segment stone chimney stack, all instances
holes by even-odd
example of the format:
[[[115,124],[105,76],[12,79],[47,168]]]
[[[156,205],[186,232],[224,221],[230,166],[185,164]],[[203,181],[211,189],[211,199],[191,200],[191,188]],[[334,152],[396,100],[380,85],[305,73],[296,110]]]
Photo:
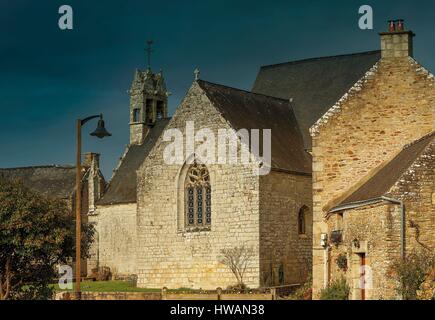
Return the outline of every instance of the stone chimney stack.
[[[381,38],[381,42],[382,58],[390,58],[409,57],[413,57],[413,37],[416,35],[411,31],[406,31],[405,29],[404,20],[389,20],[388,23],[388,32],[380,33]]]
[[[91,167],[95,169],[95,170],[99,170],[100,164],[100,154],[94,153],[85,153],[84,156],[83,166],[86,167]]]
[[[96,203],[100,198],[104,189],[105,183],[104,179],[100,174],[100,154],[94,153],[85,153],[84,157],[83,166],[89,168],[87,179],[88,210],[88,214],[93,214],[96,208]]]

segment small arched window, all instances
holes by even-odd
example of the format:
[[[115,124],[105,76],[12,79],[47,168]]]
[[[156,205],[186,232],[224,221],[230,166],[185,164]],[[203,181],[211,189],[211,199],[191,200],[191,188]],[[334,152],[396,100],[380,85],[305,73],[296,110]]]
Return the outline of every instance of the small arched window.
[[[187,172],[185,183],[185,221],[186,227],[210,227],[211,223],[211,188],[209,172],[205,165],[196,163],[196,160],[190,167]]]
[[[298,215],[298,233],[301,235],[305,235],[306,233],[306,221],[307,217],[308,207],[304,206],[299,210]]]

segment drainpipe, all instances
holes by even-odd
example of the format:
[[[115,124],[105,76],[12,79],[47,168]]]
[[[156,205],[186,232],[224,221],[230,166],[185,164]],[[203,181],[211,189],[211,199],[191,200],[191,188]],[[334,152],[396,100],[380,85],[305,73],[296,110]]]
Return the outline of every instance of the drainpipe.
[[[403,201],[392,198],[386,197],[382,197],[384,200],[400,205],[401,219],[401,232],[400,236],[401,240],[401,256],[402,262],[405,258],[405,226],[406,228],[405,221],[405,209]],[[404,299],[403,295],[401,295],[401,299],[403,300]]]
[[[326,246],[324,249],[324,282],[323,286],[325,290],[328,286],[329,282],[329,253],[328,255],[329,248]]]
[[[400,237],[401,247],[401,259],[404,260],[405,258],[405,230],[406,226],[405,217],[405,209],[403,201],[396,199],[383,196],[382,199],[383,199],[392,203],[400,205],[401,223]]]

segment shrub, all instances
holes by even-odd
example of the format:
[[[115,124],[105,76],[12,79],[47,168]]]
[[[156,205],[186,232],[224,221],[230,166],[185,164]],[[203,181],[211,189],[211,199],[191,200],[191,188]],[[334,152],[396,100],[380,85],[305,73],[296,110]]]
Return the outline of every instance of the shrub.
[[[312,300],[312,279],[310,276],[307,281],[300,287],[286,298],[286,299],[291,300]]]
[[[323,300],[347,300],[349,299],[350,289],[344,277],[339,278],[341,279],[337,279],[332,282],[327,288],[322,290],[320,294],[320,299]]]
[[[420,290],[417,291],[417,299],[420,300],[435,300],[435,269],[434,267],[424,282],[420,287]]]
[[[414,251],[406,256],[405,259],[398,259],[392,266],[392,270],[393,274],[398,280],[397,292],[406,300],[418,300],[418,294],[423,284],[430,276],[431,272],[435,267],[435,258],[434,254],[427,251]]]
[[[345,272],[347,271],[347,264],[348,262],[346,254],[341,253],[336,259],[336,263],[339,269]]]

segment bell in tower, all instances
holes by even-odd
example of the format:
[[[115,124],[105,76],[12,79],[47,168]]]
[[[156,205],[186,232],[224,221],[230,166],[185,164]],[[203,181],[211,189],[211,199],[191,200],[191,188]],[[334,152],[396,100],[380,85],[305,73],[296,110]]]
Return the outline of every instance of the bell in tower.
[[[167,118],[167,103],[169,92],[167,91],[162,71],[158,73],[153,73],[150,66],[151,46],[153,41],[147,41],[148,46],[146,50],[148,54],[148,68],[144,71],[136,70],[129,94],[130,94],[130,144],[142,144],[149,131],[158,120]]]

